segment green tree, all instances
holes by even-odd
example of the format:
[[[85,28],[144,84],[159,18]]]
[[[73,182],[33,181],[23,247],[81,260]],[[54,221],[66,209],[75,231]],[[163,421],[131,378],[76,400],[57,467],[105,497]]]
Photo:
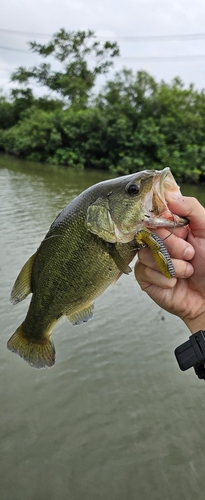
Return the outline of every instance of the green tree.
[[[43,77],[41,73],[42,65],[30,72],[19,68],[14,79],[24,82],[27,87],[12,90],[12,101],[0,98],[0,149],[27,158],[80,168],[101,168],[120,174],[132,173],[144,169],[159,169],[169,166],[178,181],[205,181],[205,91],[198,92],[192,84],[186,89],[179,78],[175,78],[171,83],[157,82],[148,73],[141,71],[135,74],[130,69],[124,69],[107,82],[95,99],[89,99],[97,75],[107,71],[113,60],[115,47],[109,48],[109,56],[93,37],[92,32],[69,33],[69,41],[64,35],[61,46],[59,34],[56,35],[56,41],[45,46],[33,43],[33,48],[46,57],[55,54],[64,67],[57,81],[57,72],[47,68]],[[38,98],[34,96],[28,84],[32,78],[47,86],[50,91],[56,90],[58,98],[50,95]],[[95,62],[90,66],[89,56],[96,54]],[[75,68],[75,78],[71,70]]]
[[[15,122],[14,110],[11,102],[8,101],[5,96],[1,95],[0,96],[0,129],[7,129],[13,126]]]
[[[61,65],[61,70],[52,69],[50,63],[42,63],[29,69],[20,66],[12,75],[12,80],[24,85],[28,85],[32,80],[45,87],[51,91],[55,91],[64,101],[66,105],[74,105],[80,107],[85,107],[98,75],[106,73],[113,62],[113,58],[119,55],[119,49],[117,43],[107,41],[103,43],[97,41],[93,31],[79,31],[75,32],[62,29],[56,33],[48,43],[44,45],[33,42],[29,43],[30,49],[44,58],[51,56]]]
[[[34,105],[35,101],[32,90],[29,88],[25,89],[12,89],[11,92],[11,98],[13,106],[13,111],[15,119],[15,122],[18,122],[24,112],[31,108]]]

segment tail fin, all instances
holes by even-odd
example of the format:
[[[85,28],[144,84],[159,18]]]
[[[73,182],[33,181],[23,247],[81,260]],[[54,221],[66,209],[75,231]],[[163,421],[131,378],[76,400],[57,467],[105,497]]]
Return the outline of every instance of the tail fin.
[[[25,336],[23,330],[23,324],[18,327],[16,331],[9,340],[7,344],[8,349],[16,353],[26,361],[33,367],[40,368],[48,367],[52,367],[55,363],[55,349],[53,344],[50,338],[50,336],[37,342]]]

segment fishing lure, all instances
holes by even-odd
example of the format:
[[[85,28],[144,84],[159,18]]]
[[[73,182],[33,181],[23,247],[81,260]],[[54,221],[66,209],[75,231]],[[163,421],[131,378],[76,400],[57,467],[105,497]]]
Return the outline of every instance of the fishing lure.
[[[146,228],[141,228],[143,229],[139,230],[135,237],[140,249],[144,247],[149,247],[151,251],[155,261],[163,275],[170,279],[175,276],[175,272],[173,264],[170,256],[167,249],[164,244],[160,237]]]

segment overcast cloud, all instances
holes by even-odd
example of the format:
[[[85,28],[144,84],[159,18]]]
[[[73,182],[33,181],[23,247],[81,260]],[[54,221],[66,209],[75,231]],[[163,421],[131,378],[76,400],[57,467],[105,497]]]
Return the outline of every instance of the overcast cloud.
[[[29,52],[20,52],[20,50],[27,51],[27,42],[35,40],[42,43],[48,41],[50,37],[30,36],[20,36],[14,33],[6,33],[1,30],[11,30],[35,33],[52,34],[62,28],[68,30],[91,29],[95,31],[98,36],[105,36],[109,39],[117,40],[120,46],[121,56],[115,63],[115,71],[119,70],[124,66],[131,68],[135,71],[142,69],[147,71],[158,80],[162,79],[169,83],[175,76],[180,76],[186,86],[193,82],[198,89],[205,88],[205,37],[201,39],[150,41],[136,41],[131,39],[125,42],[119,39],[124,36],[135,37],[198,34],[205,34],[205,0],[168,0],[79,0],[36,0],[32,2],[28,0],[7,0],[1,9],[0,30],[0,87],[8,93],[10,86],[9,82],[11,72],[20,66],[30,67],[42,60],[38,56]],[[182,60],[179,56],[183,56]]]

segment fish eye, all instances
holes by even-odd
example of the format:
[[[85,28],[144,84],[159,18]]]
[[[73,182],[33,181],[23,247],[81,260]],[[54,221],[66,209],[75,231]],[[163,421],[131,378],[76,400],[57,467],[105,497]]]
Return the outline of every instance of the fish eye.
[[[139,194],[140,188],[140,186],[138,184],[134,183],[133,184],[129,184],[126,188],[126,192],[131,196],[135,196],[135,195]]]

